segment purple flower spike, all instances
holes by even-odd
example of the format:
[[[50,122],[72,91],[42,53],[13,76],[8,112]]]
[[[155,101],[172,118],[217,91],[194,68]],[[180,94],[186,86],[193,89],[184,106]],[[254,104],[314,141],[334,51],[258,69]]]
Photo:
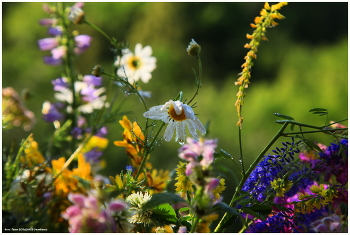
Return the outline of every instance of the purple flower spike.
[[[49,50],[51,50],[58,46],[59,44],[58,40],[55,38],[43,38],[45,39],[40,39],[39,38],[38,43],[40,50],[44,51]]]
[[[96,77],[92,75],[86,75],[83,77],[83,81],[89,85],[100,86],[102,85],[102,77]]]
[[[95,164],[99,163],[100,159],[100,158],[103,154],[103,152],[97,150],[97,148],[93,149],[91,151],[87,152],[84,154],[86,161],[90,163]]]
[[[76,216],[77,215],[81,214],[81,210],[80,207],[79,207],[75,205],[73,206],[71,206],[66,209],[66,212],[62,213],[62,217],[68,220],[72,217]]]
[[[51,56],[44,56],[43,59],[45,64],[52,65],[61,65],[63,61],[61,60],[63,59],[55,59]]]

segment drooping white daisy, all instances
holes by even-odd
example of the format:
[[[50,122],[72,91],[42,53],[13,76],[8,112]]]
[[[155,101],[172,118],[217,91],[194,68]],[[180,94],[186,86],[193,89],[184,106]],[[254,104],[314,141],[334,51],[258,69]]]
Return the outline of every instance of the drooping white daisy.
[[[163,105],[154,106],[148,111],[144,113],[144,117],[156,120],[161,120],[168,124],[164,134],[164,138],[167,142],[171,140],[175,129],[176,133],[175,141],[184,142],[186,136],[186,132],[185,128],[187,126],[194,139],[198,139],[197,130],[204,134],[206,133],[206,130],[200,121],[195,115],[193,109],[189,105],[185,104],[180,101],[169,100],[169,102],[167,102]]]
[[[146,84],[152,77],[151,73],[156,67],[156,58],[151,56],[152,54],[152,48],[149,46],[142,48],[142,46],[139,42],[135,47],[135,51],[134,53],[129,50],[125,50],[123,57],[118,57],[114,64],[114,65],[119,67],[116,74],[120,77],[127,77],[130,84],[132,84],[140,79]]]

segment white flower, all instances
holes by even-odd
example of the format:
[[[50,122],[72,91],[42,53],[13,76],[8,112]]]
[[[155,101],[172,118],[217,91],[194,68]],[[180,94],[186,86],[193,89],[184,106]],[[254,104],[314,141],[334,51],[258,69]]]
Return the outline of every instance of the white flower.
[[[133,216],[129,218],[129,222],[134,223],[140,223],[149,224],[151,221],[150,216],[152,215],[152,211],[150,210],[143,210],[143,205],[145,205],[151,198],[151,196],[146,191],[144,195],[142,192],[138,192],[130,195],[124,200],[130,204],[130,212],[133,213]]]
[[[118,57],[114,64],[116,66],[120,66],[116,73],[120,77],[127,77],[130,84],[132,84],[140,79],[146,84],[152,77],[151,73],[156,67],[156,58],[151,56],[152,52],[152,48],[149,46],[142,48],[142,46],[139,42],[135,47],[135,53],[130,52],[132,51],[127,50],[123,51],[126,53],[122,57]]]
[[[164,134],[164,138],[167,142],[171,140],[175,129],[176,131],[176,136],[175,141],[183,142],[186,136],[185,127],[187,126],[194,139],[198,140],[198,136],[196,130],[198,130],[205,135],[206,130],[200,121],[195,115],[191,107],[186,104],[184,104],[180,101],[175,101],[171,100],[163,105],[160,105],[150,108],[150,110],[144,113],[144,117],[149,118],[156,120],[161,120],[166,123],[168,123],[167,127]]]

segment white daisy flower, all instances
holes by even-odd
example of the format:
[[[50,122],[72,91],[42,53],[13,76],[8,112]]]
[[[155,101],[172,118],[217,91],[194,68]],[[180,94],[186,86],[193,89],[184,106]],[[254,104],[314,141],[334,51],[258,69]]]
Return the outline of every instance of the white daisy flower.
[[[140,79],[146,84],[152,77],[151,73],[156,67],[156,58],[151,56],[152,52],[152,48],[149,46],[142,48],[142,46],[139,42],[135,47],[135,54],[127,49],[122,57],[118,57],[114,64],[114,65],[119,67],[116,74],[120,77],[127,77],[130,84],[132,84]]]
[[[175,129],[176,131],[176,136],[175,141],[184,142],[186,135],[185,127],[187,126],[194,139],[198,140],[197,130],[204,134],[206,133],[206,130],[200,121],[195,115],[191,107],[186,104],[184,104],[180,101],[169,100],[169,102],[167,102],[163,105],[160,105],[150,108],[150,110],[144,113],[144,117],[156,120],[161,120],[166,123],[168,123],[167,127],[164,134],[164,138],[167,142],[171,140]]]

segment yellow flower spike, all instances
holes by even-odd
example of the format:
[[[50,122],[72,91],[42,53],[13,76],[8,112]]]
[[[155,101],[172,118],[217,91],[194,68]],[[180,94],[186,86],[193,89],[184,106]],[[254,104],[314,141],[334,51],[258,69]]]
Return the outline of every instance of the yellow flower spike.
[[[189,178],[187,177],[185,173],[186,167],[186,163],[180,161],[179,164],[180,165],[177,165],[176,171],[177,177],[174,179],[178,181],[175,183],[176,189],[174,190],[181,193],[181,197],[186,198],[187,192],[193,193],[194,192],[193,185]]]
[[[244,89],[248,88],[249,81],[251,76],[250,75],[250,71],[253,65],[253,59],[257,59],[257,54],[258,49],[257,49],[260,44],[261,40],[267,40],[264,34],[267,28],[278,25],[273,19],[275,18],[279,19],[283,19],[285,17],[276,11],[288,3],[281,3],[270,6],[266,1],[263,8],[260,12],[260,16],[255,17],[254,22],[256,24],[250,24],[255,29],[252,35],[246,34],[247,39],[249,39],[252,41],[247,45],[251,45],[249,46],[245,45],[244,47],[250,49],[250,50],[244,58],[246,62],[243,67],[242,74],[240,74],[240,78],[238,80],[235,84],[240,86],[240,90],[242,87],[242,92],[237,93],[237,99],[235,103],[236,108],[239,121],[235,124],[241,128],[243,123],[243,118],[241,112],[241,108],[244,103],[244,98],[245,94]]]

